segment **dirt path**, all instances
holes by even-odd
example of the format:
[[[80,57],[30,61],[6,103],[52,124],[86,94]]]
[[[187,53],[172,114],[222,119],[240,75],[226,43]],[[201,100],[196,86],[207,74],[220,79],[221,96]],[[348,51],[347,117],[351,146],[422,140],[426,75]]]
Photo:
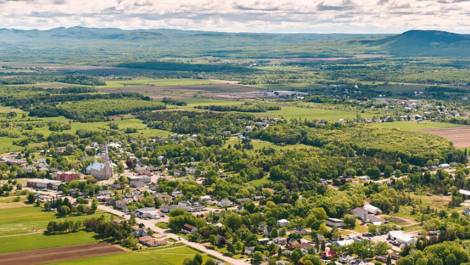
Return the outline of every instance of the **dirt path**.
[[[54,261],[65,260],[77,258],[82,258],[107,254],[114,253],[125,252],[121,248],[109,244],[101,243],[99,244],[91,244],[68,247],[54,248],[12,253],[4,254],[0,254],[0,265],[31,265],[42,264]]]

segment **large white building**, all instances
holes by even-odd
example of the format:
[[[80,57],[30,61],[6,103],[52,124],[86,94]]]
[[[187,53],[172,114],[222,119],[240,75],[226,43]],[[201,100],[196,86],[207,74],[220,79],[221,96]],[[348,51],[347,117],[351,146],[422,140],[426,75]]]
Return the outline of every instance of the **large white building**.
[[[108,153],[108,149],[106,146],[106,150],[103,163],[99,162],[95,162],[89,165],[86,169],[87,174],[91,175],[98,179],[99,180],[105,180],[113,177],[113,169],[111,159],[110,161]]]

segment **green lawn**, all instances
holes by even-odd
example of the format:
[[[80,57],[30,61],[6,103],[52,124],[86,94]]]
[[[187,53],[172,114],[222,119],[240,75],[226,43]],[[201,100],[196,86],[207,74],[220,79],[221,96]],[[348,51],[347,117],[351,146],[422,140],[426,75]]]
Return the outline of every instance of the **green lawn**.
[[[181,265],[186,258],[192,259],[197,252],[197,251],[185,246],[176,246],[172,247],[160,248],[154,249],[150,249],[142,251],[132,252],[95,257],[83,259],[65,261],[63,262],[51,263],[48,265],[86,265],[90,264],[97,265],[117,265],[140,264],[176,265]],[[205,261],[208,256],[203,256]]]
[[[79,245],[99,242],[94,238],[94,233],[92,233],[81,231],[81,232],[58,235],[45,235],[41,233],[22,235],[4,236],[0,236],[0,253],[5,253],[22,251],[38,249],[48,248],[52,248]]]

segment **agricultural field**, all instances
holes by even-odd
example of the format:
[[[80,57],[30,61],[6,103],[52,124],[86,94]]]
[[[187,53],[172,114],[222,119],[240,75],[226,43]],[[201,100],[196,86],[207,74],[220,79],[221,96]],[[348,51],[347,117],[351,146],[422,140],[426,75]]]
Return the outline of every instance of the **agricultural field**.
[[[94,243],[98,242],[93,233],[82,232],[66,234],[52,235],[44,235],[43,233],[49,221],[57,219],[53,212],[45,212],[41,207],[33,207],[11,199],[2,198],[0,202],[0,253],[5,253],[30,250],[66,246]],[[92,216],[79,216],[77,217],[70,217],[62,220],[82,220]],[[98,213],[94,216],[99,216],[102,214]]]
[[[117,265],[140,264],[178,265],[181,265],[186,258],[192,259],[195,254],[200,253],[186,246],[175,246],[151,249],[141,251],[126,253],[109,255],[82,259],[70,260],[62,262],[52,263],[48,263],[48,265],[85,265],[89,264],[100,265]],[[203,254],[203,259],[207,261],[207,256]]]
[[[220,80],[198,79],[183,79],[185,78],[177,79],[146,79],[134,78],[136,79],[124,80],[106,80],[106,85],[102,86],[99,86],[99,88],[113,88],[136,87],[161,87],[182,86],[198,86],[218,84],[224,84],[228,82]]]

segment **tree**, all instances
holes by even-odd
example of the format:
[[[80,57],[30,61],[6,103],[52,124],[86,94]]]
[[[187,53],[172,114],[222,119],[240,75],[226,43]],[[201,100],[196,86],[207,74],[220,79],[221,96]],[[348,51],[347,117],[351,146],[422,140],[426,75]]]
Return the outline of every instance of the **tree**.
[[[63,205],[59,207],[58,211],[58,215],[62,217],[69,215],[71,213],[71,209],[67,205]]]
[[[263,256],[261,252],[257,251],[255,252],[254,252],[251,260],[251,264],[255,265],[259,265],[261,264],[263,260]]]
[[[355,228],[356,222],[356,217],[353,215],[348,215],[350,214],[346,215],[345,214],[344,221],[344,222],[348,228],[353,229]]]
[[[27,199],[27,203],[29,204],[33,204],[35,201],[35,197],[33,193],[28,193]]]
[[[217,263],[212,259],[210,258],[209,257],[205,263],[205,265],[216,265]]]

